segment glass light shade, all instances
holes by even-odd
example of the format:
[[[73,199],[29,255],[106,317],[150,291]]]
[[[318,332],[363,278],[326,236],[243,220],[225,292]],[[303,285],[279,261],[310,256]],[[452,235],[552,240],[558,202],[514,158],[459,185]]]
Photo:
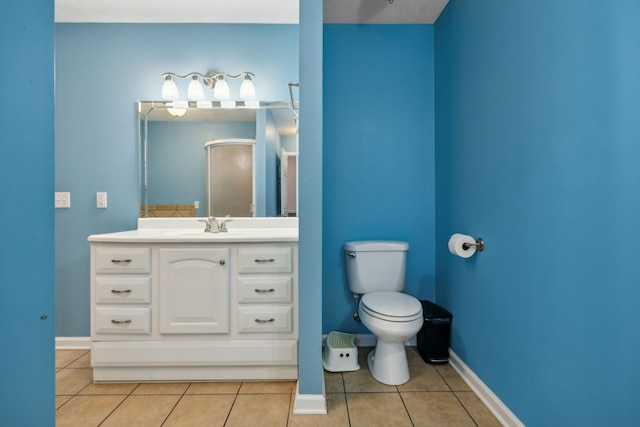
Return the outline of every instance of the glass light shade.
[[[167,108],[167,111],[174,117],[181,117],[185,115],[187,110],[186,108]]]
[[[229,87],[224,78],[223,78],[216,80],[213,93],[215,98],[221,100],[226,100],[230,98],[230,92]]]
[[[202,85],[199,80],[197,76],[193,76],[193,77],[188,86],[188,98],[195,100],[202,100],[204,97],[204,93]]]
[[[174,101],[170,103],[167,103],[167,111],[174,117],[181,117],[185,115],[189,106],[188,101]]]
[[[249,75],[245,75],[245,78],[242,83],[240,89],[240,97],[245,100],[254,100],[256,96],[255,89],[254,85]]]
[[[172,76],[167,76],[163,84],[162,89],[162,98],[169,100],[176,100],[179,98],[179,94],[177,86],[173,80]]]

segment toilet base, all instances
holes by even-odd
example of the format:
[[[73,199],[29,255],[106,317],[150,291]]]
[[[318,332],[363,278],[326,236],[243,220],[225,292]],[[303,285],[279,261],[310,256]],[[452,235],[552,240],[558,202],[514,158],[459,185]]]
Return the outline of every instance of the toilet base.
[[[400,385],[409,381],[410,377],[408,365],[404,343],[390,343],[384,342],[378,339],[376,346],[368,355],[367,360],[369,369],[371,374],[378,382],[389,385]]]

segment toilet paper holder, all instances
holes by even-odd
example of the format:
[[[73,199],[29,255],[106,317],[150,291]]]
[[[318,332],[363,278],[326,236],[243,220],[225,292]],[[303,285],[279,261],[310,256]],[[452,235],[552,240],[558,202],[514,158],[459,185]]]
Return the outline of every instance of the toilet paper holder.
[[[482,238],[478,238],[477,237],[475,245],[474,243],[463,243],[462,247],[463,247],[464,251],[469,249],[473,246],[475,246],[478,252],[482,252],[484,248],[484,242]]]

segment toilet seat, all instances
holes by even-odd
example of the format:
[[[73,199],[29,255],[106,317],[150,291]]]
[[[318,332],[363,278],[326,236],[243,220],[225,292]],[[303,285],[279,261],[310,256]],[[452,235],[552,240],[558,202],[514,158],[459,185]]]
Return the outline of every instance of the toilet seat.
[[[422,306],[419,300],[409,295],[399,292],[371,292],[362,296],[360,303],[360,307],[364,312],[373,317],[390,322],[410,322],[422,317]]]

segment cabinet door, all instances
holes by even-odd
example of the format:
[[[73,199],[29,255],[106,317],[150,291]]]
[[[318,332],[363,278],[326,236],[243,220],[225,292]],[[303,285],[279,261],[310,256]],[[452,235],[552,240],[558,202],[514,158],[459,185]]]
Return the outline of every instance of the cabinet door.
[[[159,302],[159,333],[164,334],[216,334],[229,332],[229,248],[163,248],[158,250],[159,256]]]

